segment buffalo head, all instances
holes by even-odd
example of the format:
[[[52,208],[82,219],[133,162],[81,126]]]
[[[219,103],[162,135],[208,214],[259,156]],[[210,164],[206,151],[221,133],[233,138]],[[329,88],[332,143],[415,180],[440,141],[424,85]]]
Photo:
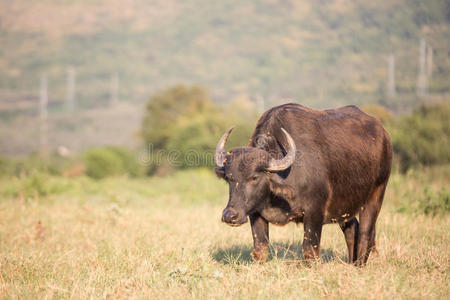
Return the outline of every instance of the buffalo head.
[[[233,128],[232,126],[222,137],[217,144],[215,155],[215,162],[219,168],[215,169],[217,176],[227,181],[229,185],[229,200],[227,205],[223,212],[222,221],[232,226],[238,226],[247,222],[247,216],[262,207],[272,194],[287,199],[293,198],[293,189],[276,172],[285,170],[291,166],[295,159],[296,151],[296,147],[293,138],[282,128],[281,128],[286,138],[287,144],[286,155],[281,159],[276,159],[271,156],[270,153],[262,149],[254,147],[241,147],[232,149],[227,152],[224,147],[227,139]]]

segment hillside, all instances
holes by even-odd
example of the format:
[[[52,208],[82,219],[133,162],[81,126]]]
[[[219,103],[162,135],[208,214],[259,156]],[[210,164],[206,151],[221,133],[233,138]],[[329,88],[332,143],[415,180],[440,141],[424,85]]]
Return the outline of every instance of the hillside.
[[[383,102],[387,75],[387,56],[392,53],[396,58],[396,75],[397,91],[410,98],[414,93],[417,78],[419,41],[422,37],[432,46],[434,59],[430,89],[431,93],[449,93],[450,60],[448,53],[450,42],[450,4],[443,0],[383,0],[374,2],[343,0],[300,1],[282,0],[239,1],[231,0],[216,2],[204,0],[185,1],[165,0],[146,1],[142,0],[54,1],[1,1],[0,6],[0,108],[32,107],[37,98],[40,74],[46,73],[49,79],[50,101],[57,111],[66,96],[66,69],[72,65],[76,68],[76,97],[83,107],[99,106],[109,99],[110,76],[117,71],[120,79],[120,100],[142,102],[154,91],[177,82],[198,83],[210,89],[217,101],[224,101],[237,94],[246,94],[271,98],[289,97],[317,107],[348,103]]]
[[[138,137],[138,132],[143,110],[140,106],[123,103],[106,109],[100,108],[94,108],[80,112],[74,115],[68,113],[50,114],[48,121],[48,142],[51,152],[56,151],[57,146],[63,146],[68,148],[72,152],[78,153],[90,147],[109,145],[118,145],[131,147],[135,147],[141,143]],[[40,118],[30,115],[17,114],[14,118],[0,122],[0,155],[15,156],[22,156],[39,152],[40,148]]]
[[[201,85],[209,91],[216,103],[246,98],[254,101],[259,112],[288,99],[316,108],[333,107],[348,104],[380,103],[393,111],[402,113],[422,103],[440,102],[450,100],[450,38],[450,5],[448,1],[382,0],[370,4],[366,1],[334,0],[311,1],[277,0],[244,1],[230,0],[215,2],[204,0],[181,1],[157,0],[36,1],[0,1],[0,153],[6,155],[20,155],[39,151],[38,109],[40,78],[45,74],[48,78],[49,118],[49,142],[52,149],[62,144],[77,152],[97,144],[136,145],[140,141],[136,137],[145,101],[155,92],[178,83]],[[426,42],[428,83],[428,95],[416,96],[419,64],[419,46],[421,38]],[[396,96],[387,96],[388,58],[392,54],[395,58]],[[68,92],[68,71],[74,69],[75,112],[66,112],[64,108]],[[118,103],[109,104],[113,90],[117,91]]]

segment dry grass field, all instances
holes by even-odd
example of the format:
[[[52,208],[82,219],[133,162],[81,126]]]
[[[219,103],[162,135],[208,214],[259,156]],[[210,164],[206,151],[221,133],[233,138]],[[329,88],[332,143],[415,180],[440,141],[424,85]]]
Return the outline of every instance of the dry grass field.
[[[361,269],[345,264],[347,253],[343,235],[337,225],[324,226],[321,260],[308,267],[303,263],[301,253],[302,227],[294,224],[283,227],[271,226],[271,254],[269,262],[262,264],[252,263],[250,256],[252,243],[249,224],[235,229],[220,223],[221,212],[227,201],[227,187],[208,170],[182,171],[168,177],[143,179],[114,178],[97,181],[82,177],[69,179],[59,177],[0,179],[0,298],[10,299],[85,298],[206,299],[288,299],[297,298],[320,299],[324,298],[367,299],[447,299],[450,294],[450,218],[446,210],[434,216],[420,212],[414,202],[421,197],[440,195],[442,199],[448,201],[449,167],[403,175],[393,174],[377,226],[377,254],[371,256],[368,265]]]

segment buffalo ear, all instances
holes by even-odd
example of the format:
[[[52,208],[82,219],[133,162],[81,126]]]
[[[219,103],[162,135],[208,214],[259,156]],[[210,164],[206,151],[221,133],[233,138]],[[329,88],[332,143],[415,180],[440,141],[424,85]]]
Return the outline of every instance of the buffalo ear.
[[[275,174],[271,173],[273,174],[270,174],[270,189],[271,191],[275,196],[283,198],[287,200],[290,200],[294,198],[294,192],[293,188],[282,179],[279,175]]]
[[[218,178],[223,179],[225,179],[225,172],[224,168],[215,168],[214,170]]]

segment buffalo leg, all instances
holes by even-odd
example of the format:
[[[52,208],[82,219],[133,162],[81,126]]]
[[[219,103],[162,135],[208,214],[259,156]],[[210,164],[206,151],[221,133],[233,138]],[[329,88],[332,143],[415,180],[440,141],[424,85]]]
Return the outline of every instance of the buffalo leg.
[[[356,260],[357,249],[358,229],[359,225],[357,220],[358,219],[354,218],[346,222],[343,222],[339,223],[340,227],[343,231],[348,249],[348,253],[349,263],[354,263]]]
[[[369,246],[371,250],[371,253],[378,253],[377,249],[376,248],[376,244],[375,240],[376,236],[376,228],[373,229],[375,230],[373,230]]]
[[[382,203],[386,186],[386,184],[382,184],[375,188],[374,192],[372,193],[363,209],[360,213],[360,222],[358,239],[357,248],[357,265],[364,265],[367,261],[371,251],[374,246],[375,248],[375,225]]]
[[[303,255],[306,260],[317,259],[319,258],[320,250],[320,242],[322,229],[322,225],[323,218],[318,215],[305,215],[304,220],[304,238],[302,247]]]
[[[252,258],[256,261],[266,261],[268,257],[269,251],[269,235],[268,222],[261,217],[258,213],[254,213],[249,216],[251,225],[252,233],[254,244],[254,249],[251,254]]]

